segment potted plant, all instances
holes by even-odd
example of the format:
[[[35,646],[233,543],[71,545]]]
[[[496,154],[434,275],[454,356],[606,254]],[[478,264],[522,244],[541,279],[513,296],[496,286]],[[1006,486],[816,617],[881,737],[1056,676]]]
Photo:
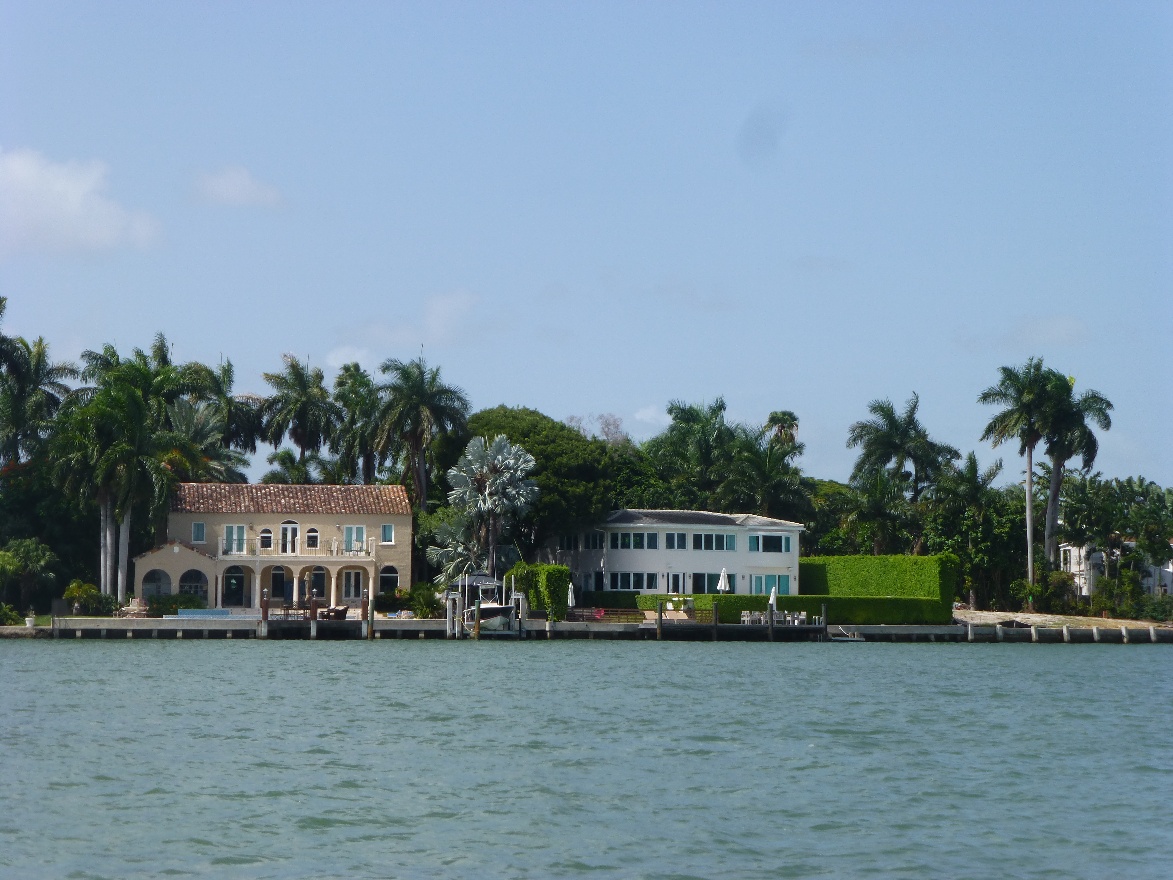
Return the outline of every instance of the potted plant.
[[[26,627],[31,628],[35,625],[35,610],[31,607],[26,611],[25,622]]]

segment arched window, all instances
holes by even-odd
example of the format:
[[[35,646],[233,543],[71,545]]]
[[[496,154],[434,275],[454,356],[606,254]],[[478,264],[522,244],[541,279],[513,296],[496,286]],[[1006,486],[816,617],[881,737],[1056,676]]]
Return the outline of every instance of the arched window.
[[[222,585],[222,604],[226,606],[245,606],[246,602],[246,578],[243,569],[239,566],[231,566],[224,570]]]
[[[396,567],[388,565],[380,569],[379,582],[379,593],[394,593],[399,586],[399,575]]]
[[[191,569],[182,574],[179,580],[179,593],[202,597],[206,602],[208,593],[208,578],[202,571]]]
[[[317,528],[311,528],[307,530],[305,538],[305,545],[307,549],[318,549],[319,545],[319,533]]]
[[[141,598],[145,600],[155,596],[163,596],[171,594],[172,583],[169,575],[161,570],[155,569],[147,572],[143,577]]]
[[[267,528],[263,528],[259,534],[259,545],[261,550],[272,550],[272,531]]]

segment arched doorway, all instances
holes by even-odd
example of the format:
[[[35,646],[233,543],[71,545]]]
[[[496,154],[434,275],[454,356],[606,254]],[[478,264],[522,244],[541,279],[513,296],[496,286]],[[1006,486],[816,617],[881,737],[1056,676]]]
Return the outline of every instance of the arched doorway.
[[[164,596],[171,595],[172,583],[170,575],[160,569],[152,569],[145,574],[142,581],[141,594],[140,598],[145,601],[155,596]]]
[[[224,570],[222,586],[222,605],[228,607],[240,607],[248,604],[246,593],[246,574],[241,566],[232,566]]]
[[[179,593],[196,596],[203,599],[206,604],[208,597],[208,578],[203,572],[195,569],[189,569],[180,576],[179,583]]]
[[[276,566],[271,569],[270,584],[270,596],[272,601],[287,603],[292,603],[292,595],[293,581],[283,566]]]
[[[325,568],[321,566],[316,566],[312,571],[310,577],[311,595],[318,599],[325,599],[327,591],[327,573]]]

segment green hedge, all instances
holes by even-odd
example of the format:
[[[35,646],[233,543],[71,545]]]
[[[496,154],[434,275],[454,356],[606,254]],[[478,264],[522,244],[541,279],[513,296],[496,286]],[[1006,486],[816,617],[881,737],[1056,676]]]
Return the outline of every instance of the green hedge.
[[[921,599],[935,600],[951,607],[959,575],[959,561],[952,553],[931,556],[836,556],[810,558],[800,561],[800,591],[803,596],[813,595],[859,598],[863,597]]]
[[[826,605],[829,624],[875,625],[880,624],[911,624],[928,625],[949,624],[952,620],[952,607],[930,599],[871,597],[799,596],[778,596],[778,611],[805,611],[810,619],[820,614],[822,606]],[[697,610],[709,610],[717,599],[721,623],[740,623],[741,611],[766,611],[769,597],[758,595],[735,595],[719,596],[708,594],[691,596],[631,593],[639,610],[655,610],[657,603],[691,598]]]
[[[582,607],[610,609],[636,609],[638,600],[641,594],[629,591],[585,591],[580,594],[579,603]]]
[[[531,564],[519,562],[506,573],[504,582],[506,591],[515,586],[523,591],[531,608],[538,611],[545,611],[549,620],[565,620],[567,613],[568,595],[571,578],[570,570],[567,566],[547,564]]]
[[[153,596],[148,599],[148,612],[150,616],[157,617],[168,615],[175,615],[179,609],[202,609],[208,607],[205,599],[189,594],[173,594],[175,595]]]

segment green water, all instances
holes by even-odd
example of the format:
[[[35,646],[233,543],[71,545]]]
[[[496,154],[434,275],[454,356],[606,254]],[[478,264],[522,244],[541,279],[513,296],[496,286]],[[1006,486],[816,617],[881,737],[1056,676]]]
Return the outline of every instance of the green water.
[[[280,642],[100,641],[0,642],[0,876],[5,878],[270,877],[846,877],[1169,877],[1173,844],[1173,649],[1163,646],[612,643]]]

